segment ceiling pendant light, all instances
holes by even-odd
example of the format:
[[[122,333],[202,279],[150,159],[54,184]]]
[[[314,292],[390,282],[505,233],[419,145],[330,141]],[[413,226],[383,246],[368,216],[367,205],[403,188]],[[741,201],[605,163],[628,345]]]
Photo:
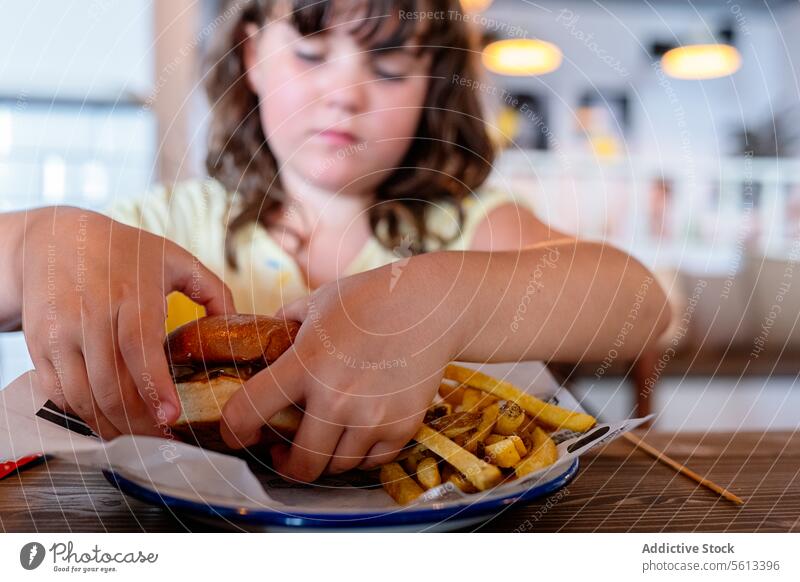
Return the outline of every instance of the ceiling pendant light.
[[[487,69],[497,74],[513,76],[530,76],[543,75],[558,69],[562,61],[562,51],[555,45],[545,41],[533,39],[510,39],[495,42],[488,45],[483,51],[482,60]]]
[[[492,3],[492,0],[460,0],[461,5],[463,12],[481,12],[489,8]]]
[[[664,72],[669,76],[680,79],[702,80],[724,77],[734,73],[741,67],[741,55],[735,47],[725,44],[696,44],[677,47],[666,52],[663,56],[661,61]]]

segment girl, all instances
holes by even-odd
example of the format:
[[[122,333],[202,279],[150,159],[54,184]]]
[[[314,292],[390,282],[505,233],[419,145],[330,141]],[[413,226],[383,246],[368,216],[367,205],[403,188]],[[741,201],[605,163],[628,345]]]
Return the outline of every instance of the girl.
[[[229,23],[207,79],[212,115],[207,180],[155,191],[143,200],[122,203],[110,212],[115,219],[165,237],[187,249],[229,286],[236,311],[281,315],[304,323],[293,347],[275,364],[249,381],[224,407],[223,437],[230,446],[242,447],[255,442],[266,419],[293,402],[306,411],[293,445],[273,447],[274,466],[287,477],[304,481],[358,467],[368,468],[392,459],[416,431],[450,361],[575,361],[604,358],[623,328],[625,344],[615,348],[620,357],[631,357],[664,331],[669,319],[665,296],[648,271],[625,253],[607,246],[574,240],[547,227],[523,204],[502,192],[481,187],[492,167],[493,152],[477,94],[458,79],[479,79],[473,42],[456,0],[260,0],[247,2]],[[126,257],[122,250],[117,261],[133,260],[146,273],[154,256]],[[178,405],[172,384],[158,392],[166,405]],[[162,314],[143,310],[140,315],[150,329]],[[208,289],[207,276],[198,265],[197,289]],[[209,292],[196,295],[209,303]]]

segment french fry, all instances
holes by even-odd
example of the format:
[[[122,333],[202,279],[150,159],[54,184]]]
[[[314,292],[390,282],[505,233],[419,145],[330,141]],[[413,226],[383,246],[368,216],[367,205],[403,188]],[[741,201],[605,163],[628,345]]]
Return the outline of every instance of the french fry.
[[[460,405],[463,399],[464,393],[467,389],[465,386],[458,384],[453,385],[448,383],[442,382],[439,388],[439,394],[443,400],[445,402],[449,404],[453,407]]]
[[[536,425],[535,421],[528,415],[526,414],[523,422],[519,428],[516,432],[519,435],[528,434],[532,434],[533,430]]]
[[[556,446],[548,434],[539,427],[535,427],[533,434],[533,445],[531,453],[515,465],[515,473],[518,478],[553,464],[557,459],[557,451]]]
[[[433,420],[427,423],[428,426],[450,438],[454,438],[477,428],[481,421],[481,415],[477,413],[463,412],[459,412]]]
[[[525,449],[526,452],[521,454],[524,456],[531,450],[533,445],[533,440],[530,432],[519,432],[515,435],[521,440],[522,445]],[[535,425],[531,425],[530,428],[531,432],[535,427]]]
[[[452,405],[447,402],[441,402],[431,405],[426,412],[424,419],[424,423],[428,424],[432,421],[452,414]]]
[[[521,437],[517,435],[512,435],[508,437],[512,441],[516,448],[521,458],[522,457],[526,456],[527,452],[527,448],[524,443]]]
[[[383,486],[386,491],[398,504],[405,505],[413,501],[423,494],[424,492],[420,487],[403,469],[399,464],[393,462],[381,466],[380,475],[380,479]]]
[[[468,494],[482,491],[500,484],[504,478],[519,478],[551,465],[558,460],[558,451],[550,434],[560,428],[584,432],[596,423],[593,417],[544,402],[521,391],[512,385],[467,368],[451,365],[445,371],[446,381],[441,383],[440,394],[443,400],[433,404],[427,411],[422,426],[394,462],[380,467],[380,479],[386,491],[398,504],[405,505],[422,495],[426,490],[448,482]],[[513,473],[500,471],[513,468]]]
[[[428,489],[435,487],[441,484],[441,477],[436,459],[432,457],[426,457],[419,462],[416,474],[417,480],[423,488]]]
[[[461,404],[462,410],[466,412],[471,412],[477,409],[482,395],[481,391],[473,388],[466,388],[464,392]]]
[[[494,486],[502,480],[502,474],[498,468],[480,459],[430,427],[423,425],[418,431],[414,438],[417,442],[425,446],[462,473],[478,490],[484,490]]]
[[[568,410],[558,406],[547,403],[531,395],[524,393],[510,383],[496,379],[475,370],[451,364],[445,369],[445,378],[476,388],[500,399],[516,403],[539,423],[543,424],[556,429],[567,429],[578,432],[585,432],[596,424],[596,419],[589,415]]]
[[[451,438],[452,442],[459,446],[459,447],[464,448],[469,438],[471,433],[463,433]]]
[[[484,444],[488,446],[498,443],[506,438],[504,435],[501,435],[494,433],[485,438]]]
[[[507,437],[502,440],[493,444],[485,446],[485,454],[491,461],[491,463],[499,467],[506,468],[515,466],[521,459],[518,451],[513,441]]]
[[[463,474],[458,471],[454,471],[449,480],[465,493],[474,493],[478,491],[478,490]]]
[[[442,476],[445,482],[449,482],[465,493],[474,493],[479,490],[471,483],[467,479],[463,474],[449,465],[445,465],[442,474]]]
[[[480,423],[475,432],[468,440],[464,448],[475,455],[479,443],[482,443],[494,428],[499,412],[499,404],[495,403],[483,409]]]
[[[494,397],[487,393],[474,388],[467,387],[464,393],[464,397],[461,402],[462,410],[468,412],[480,412],[488,406],[496,403],[499,399]]]
[[[495,429],[495,432],[502,435],[512,435],[518,429],[525,419],[525,415],[520,406],[512,402],[505,402],[500,408]]]
[[[415,473],[417,470],[419,462],[428,456],[427,449],[422,445],[416,444],[405,457],[402,461],[402,464],[409,473]]]

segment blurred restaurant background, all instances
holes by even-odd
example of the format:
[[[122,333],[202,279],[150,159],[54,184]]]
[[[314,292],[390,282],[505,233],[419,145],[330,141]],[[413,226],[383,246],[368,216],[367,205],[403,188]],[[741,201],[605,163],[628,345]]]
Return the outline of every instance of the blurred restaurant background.
[[[542,219],[567,232],[621,246],[653,269],[671,297],[674,324],[658,346],[628,363],[609,356],[603,363],[558,367],[586,408],[607,420],[655,411],[655,427],[668,430],[796,429],[800,424],[800,331],[800,270],[800,146],[800,4],[797,0],[591,1],[463,0],[463,15],[482,35],[485,78],[461,83],[484,96],[493,134],[502,151],[490,181],[531,201]],[[35,2],[0,2],[0,207],[5,211],[59,203],[101,209],[120,197],[140,196],[154,184],[203,175],[207,105],[201,84],[203,57],[216,31],[231,17],[233,7],[219,0],[89,0],[77,3],[42,0]],[[0,335],[0,384],[4,385],[31,366],[21,333]]]

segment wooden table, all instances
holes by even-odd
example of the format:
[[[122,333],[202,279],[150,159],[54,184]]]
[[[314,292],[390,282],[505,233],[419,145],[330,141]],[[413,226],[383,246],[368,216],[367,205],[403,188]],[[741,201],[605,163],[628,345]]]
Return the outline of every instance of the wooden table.
[[[765,433],[647,434],[645,440],[746,499],[746,505],[739,508],[681,476],[619,440],[583,457],[579,475],[567,487],[540,502],[524,507],[512,506],[476,530],[481,531],[602,532],[735,532],[800,531],[800,433],[772,432]],[[98,471],[81,469],[61,461],[53,460],[0,481],[0,532],[154,532],[213,531],[213,527],[173,516],[168,512],[123,496]]]

